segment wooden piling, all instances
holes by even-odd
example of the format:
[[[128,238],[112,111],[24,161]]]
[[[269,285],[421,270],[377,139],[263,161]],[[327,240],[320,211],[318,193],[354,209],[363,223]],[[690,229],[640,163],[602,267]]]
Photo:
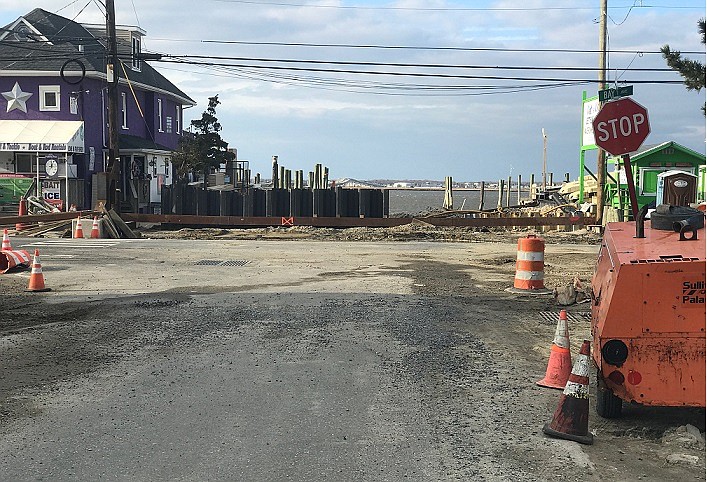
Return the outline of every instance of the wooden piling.
[[[504,188],[504,180],[500,179],[498,183],[498,197],[497,210],[501,210],[503,206],[502,207]]]
[[[484,205],[485,187],[485,182],[481,180],[480,189],[480,200],[479,209],[480,211],[484,209]]]
[[[509,175],[507,182],[506,202],[506,207],[508,207],[512,204],[510,203],[511,195],[512,177],[510,176]]]
[[[517,194],[517,205],[521,205],[521,188],[522,178],[520,174],[518,175]]]

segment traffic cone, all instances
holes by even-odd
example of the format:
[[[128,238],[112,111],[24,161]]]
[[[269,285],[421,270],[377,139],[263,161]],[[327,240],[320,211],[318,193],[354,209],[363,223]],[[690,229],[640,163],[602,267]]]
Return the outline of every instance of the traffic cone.
[[[569,348],[569,336],[566,310],[561,310],[560,312],[553,342],[551,347],[550,356],[547,367],[545,377],[536,383],[540,386],[559,389],[564,389],[571,372],[572,367],[571,356]]]
[[[74,238],[84,238],[83,232],[82,225],[81,217],[79,216],[77,219],[76,228],[74,234]]]
[[[39,255],[39,250],[35,248],[34,258],[28,287],[26,291],[33,292],[44,292],[51,291],[51,289],[45,287],[45,283],[40,260]]]
[[[589,370],[590,342],[585,340],[582,346],[566,385],[557,408],[550,423],[544,425],[543,432],[547,435],[589,445],[593,444],[593,435],[588,432],[589,400]]]
[[[28,212],[27,211],[27,202],[24,197],[20,199],[18,212],[18,216],[22,217],[23,216],[27,216]],[[21,223],[16,223],[15,228],[16,231],[19,231],[27,229],[29,225],[19,222]]]
[[[8,250],[12,250],[12,248],[8,234],[8,230],[5,228],[4,230],[1,250],[3,251]]]
[[[90,235],[90,238],[95,239],[99,239],[100,237],[100,232],[99,227],[98,220],[96,216],[94,216],[92,228]]]

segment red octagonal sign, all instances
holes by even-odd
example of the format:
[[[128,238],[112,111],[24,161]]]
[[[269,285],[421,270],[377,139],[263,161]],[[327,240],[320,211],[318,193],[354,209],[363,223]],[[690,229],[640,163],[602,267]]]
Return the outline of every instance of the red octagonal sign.
[[[650,128],[647,109],[628,97],[616,101],[608,102],[603,106],[593,121],[593,125],[596,145],[613,155],[617,156],[638,150],[650,132]]]

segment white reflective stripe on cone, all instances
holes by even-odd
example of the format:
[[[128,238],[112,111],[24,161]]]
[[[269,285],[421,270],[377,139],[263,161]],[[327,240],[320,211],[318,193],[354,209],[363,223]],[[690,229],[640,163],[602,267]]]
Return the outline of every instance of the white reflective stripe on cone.
[[[526,271],[520,270],[516,272],[515,278],[523,280],[544,280],[544,271]]]
[[[588,395],[589,389],[588,385],[574,382],[568,381],[565,387],[564,391],[564,395],[571,396],[577,398],[588,398],[589,394]]]
[[[553,343],[559,347],[569,349],[568,329],[566,320],[560,320],[557,325],[554,339]]]
[[[517,260],[526,261],[544,261],[544,252],[535,252],[517,251]]]

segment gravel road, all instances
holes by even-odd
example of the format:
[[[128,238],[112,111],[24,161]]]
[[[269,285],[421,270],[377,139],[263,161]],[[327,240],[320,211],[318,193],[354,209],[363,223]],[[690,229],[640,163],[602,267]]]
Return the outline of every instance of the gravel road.
[[[465,242],[399,242],[283,240],[278,232],[253,240],[235,236],[207,240],[143,239],[110,245],[47,240],[40,247],[49,294],[26,294],[27,273],[0,276],[3,315],[0,342],[0,480],[431,480],[703,480],[705,411],[628,407],[621,421],[602,421],[591,408],[590,427],[597,437],[593,447],[545,437],[540,430],[556,408],[560,392],[535,385],[544,374],[558,308],[551,296],[527,297],[504,292],[514,278],[515,238],[490,232]],[[559,244],[548,244],[546,251],[546,286],[562,286],[576,277],[590,279],[598,246],[562,237]],[[570,306],[573,352],[589,334],[588,304]],[[699,428],[697,438],[684,435],[688,423]],[[202,261],[234,261],[231,266],[215,266]],[[13,244],[32,246],[37,240],[13,240]]]

